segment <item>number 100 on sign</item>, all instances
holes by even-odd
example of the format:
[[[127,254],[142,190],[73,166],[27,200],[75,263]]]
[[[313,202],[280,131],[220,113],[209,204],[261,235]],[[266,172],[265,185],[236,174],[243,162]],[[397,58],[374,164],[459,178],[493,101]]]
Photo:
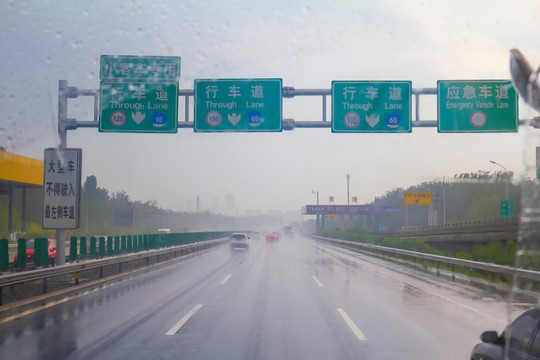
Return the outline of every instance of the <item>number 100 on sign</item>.
[[[352,129],[357,127],[360,123],[360,117],[358,113],[354,112],[349,112],[345,114],[344,120],[345,124],[347,127]]]
[[[411,103],[412,83],[408,81],[332,81],[332,132],[389,133],[411,132],[412,127],[411,120]]]

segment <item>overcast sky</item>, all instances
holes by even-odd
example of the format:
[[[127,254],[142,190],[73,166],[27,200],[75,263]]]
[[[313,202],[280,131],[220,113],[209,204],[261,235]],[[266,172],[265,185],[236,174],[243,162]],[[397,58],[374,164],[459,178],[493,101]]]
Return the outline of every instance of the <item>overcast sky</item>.
[[[489,79],[509,79],[509,49],[518,47],[535,67],[540,66],[539,26],[540,2],[536,1],[222,1],[0,1],[0,144],[10,152],[41,159],[44,148],[58,146],[57,125],[58,80],[67,80],[72,87],[99,89],[99,55],[181,56],[180,89],[193,89],[193,79],[244,78],[283,78],[283,85],[303,89],[330,89],[332,80],[411,80],[413,88],[435,88],[438,80]],[[337,204],[346,204],[346,173],[351,174],[350,193],[364,204],[392,189],[465,172],[502,170],[488,161],[496,161],[519,176],[534,175],[534,148],[540,143],[534,131],[520,127],[519,133],[493,134],[438,134],[436,128],[414,128],[411,134],[334,134],[328,129],[299,129],[277,133],[194,133],[192,129],[180,129],[178,134],[142,134],[100,133],[94,128],[68,132],[68,147],[83,148],[83,177],[97,175],[98,185],[113,191],[126,191],[133,200],[157,200],[162,207],[178,210],[193,210],[199,194],[202,209],[223,213],[227,194],[234,195],[234,211],[240,214],[247,210],[296,210],[317,200],[311,191],[318,190],[323,204],[333,195]],[[321,121],[322,113],[321,98],[283,99],[283,116],[298,121]],[[68,116],[84,122],[94,119],[92,98],[78,98],[68,102]],[[421,120],[436,120],[436,96],[421,97]],[[520,101],[520,119],[537,115]],[[184,117],[184,103],[180,102],[179,119]],[[328,121],[331,106],[328,98]]]

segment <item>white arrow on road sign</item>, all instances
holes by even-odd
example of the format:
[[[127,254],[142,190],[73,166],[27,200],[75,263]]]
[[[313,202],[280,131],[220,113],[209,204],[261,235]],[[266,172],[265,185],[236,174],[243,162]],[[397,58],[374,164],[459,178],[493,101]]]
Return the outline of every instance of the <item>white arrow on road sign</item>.
[[[132,113],[132,118],[138,126],[144,119],[145,117],[145,114],[139,111],[135,112],[137,113]]]
[[[379,115],[371,114],[370,115],[366,115],[365,118],[367,122],[372,128],[378,123],[380,119]]]
[[[232,113],[234,114],[228,114],[228,119],[230,123],[234,126],[238,125],[237,124],[241,119],[241,115],[236,113]]]

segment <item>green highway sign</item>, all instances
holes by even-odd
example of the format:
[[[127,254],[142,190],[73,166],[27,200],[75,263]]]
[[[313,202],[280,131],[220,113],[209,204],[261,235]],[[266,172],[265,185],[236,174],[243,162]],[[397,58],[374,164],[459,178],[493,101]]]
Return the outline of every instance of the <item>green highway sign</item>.
[[[213,80],[194,80],[194,132],[282,132],[282,79],[217,79]]]
[[[100,80],[122,79],[127,80],[141,80],[154,81],[169,80],[178,81],[180,77],[180,57],[174,56],[169,57],[155,56],[138,56],[124,55],[120,56],[106,55],[102,55],[100,66]]]
[[[438,132],[443,133],[486,132],[517,132],[518,122],[518,96],[510,80],[480,80],[458,81],[437,81],[438,110]]]
[[[504,200],[500,202],[500,212],[501,218],[510,218],[514,216],[514,204],[513,200]]]
[[[352,132],[361,133],[410,133],[412,129],[411,112],[412,81],[332,81],[332,133],[348,133]]]
[[[136,81],[122,82],[111,80],[109,81],[101,81],[101,85],[99,129],[102,132],[133,132],[176,133],[178,125],[178,82],[174,81],[168,82],[164,81],[158,82]]]

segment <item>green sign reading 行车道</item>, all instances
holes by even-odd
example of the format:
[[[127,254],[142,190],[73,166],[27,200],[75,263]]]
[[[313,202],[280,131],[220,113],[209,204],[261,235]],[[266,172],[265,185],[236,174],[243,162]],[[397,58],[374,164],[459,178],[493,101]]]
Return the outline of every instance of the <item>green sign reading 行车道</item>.
[[[158,82],[136,81],[120,82],[111,80],[109,81],[101,81],[99,132],[137,132],[176,133],[178,126],[178,81],[162,81]]]
[[[518,122],[518,96],[510,80],[480,80],[458,81],[437,81],[438,109],[438,133],[485,132],[517,132]]]
[[[102,55],[100,65],[100,80],[124,79],[127,80],[168,81],[178,81],[180,77],[180,57],[174,56],[144,56],[122,55],[118,56],[110,55]]]
[[[347,133],[351,132],[362,133],[372,132],[377,133],[408,133],[412,131],[411,112],[412,81],[332,81],[332,133]]]
[[[213,80],[194,80],[194,132],[278,132],[282,131],[282,79],[217,79]]]

